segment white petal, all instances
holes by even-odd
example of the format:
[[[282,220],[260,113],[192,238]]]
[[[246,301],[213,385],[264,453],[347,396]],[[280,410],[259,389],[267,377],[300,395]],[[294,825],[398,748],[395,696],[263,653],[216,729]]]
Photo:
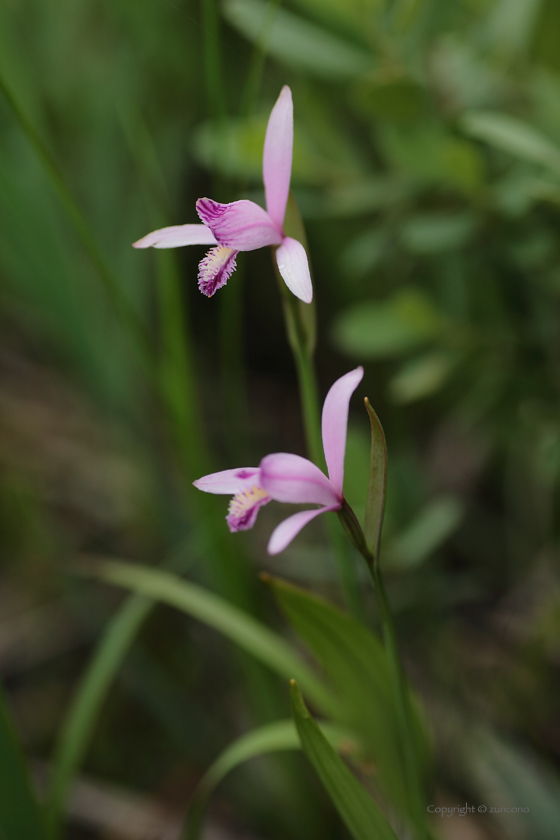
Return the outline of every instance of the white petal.
[[[307,256],[304,247],[296,240],[286,236],[276,252],[276,258],[279,271],[285,283],[292,293],[305,303],[311,303],[313,296],[313,291]]]

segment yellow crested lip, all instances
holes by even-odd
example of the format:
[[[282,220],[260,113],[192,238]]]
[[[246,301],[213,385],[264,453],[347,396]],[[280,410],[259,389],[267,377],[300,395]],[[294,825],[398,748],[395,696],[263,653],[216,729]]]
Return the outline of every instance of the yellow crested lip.
[[[269,498],[268,493],[262,488],[255,484],[253,487],[244,490],[234,496],[230,502],[228,511],[230,515],[239,516],[243,516],[257,504],[261,503]]]
[[[226,519],[231,532],[250,529],[254,525],[259,509],[272,500],[269,495],[261,486],[255,485],[253,487],[243,490],[238,493],[231,499]]]

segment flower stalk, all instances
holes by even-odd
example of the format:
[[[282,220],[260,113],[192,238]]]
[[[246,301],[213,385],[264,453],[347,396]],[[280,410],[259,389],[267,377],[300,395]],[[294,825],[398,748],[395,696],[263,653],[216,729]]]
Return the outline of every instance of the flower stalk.
[[[410,813],[422,840],[429,840],[430,834],[426,826],[424,797],[414,742],[414,730],[410,700],[400,656],[395,629],[379,564],[379,550],[376,557],[368,547],[364,533],[354,512],[345,499],[343,505],[337,513],[343,527],[351,542],[364,559],[372,581],[384,644],[391,673],[393,691],[401,741],[402,759],[410,797],[409,801]]]

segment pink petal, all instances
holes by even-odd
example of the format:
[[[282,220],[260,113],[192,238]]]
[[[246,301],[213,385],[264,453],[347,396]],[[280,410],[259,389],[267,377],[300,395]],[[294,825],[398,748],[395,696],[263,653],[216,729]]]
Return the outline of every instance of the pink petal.
[[[133,244],[134,248],[145,248],[149,247],[160,248],[172,248],[196,244],[208,245],[218,244],[212,232],[206,225],[200,224],[188,224],[168,227],[151,232]]]
[[[274,499],[281,502],[298,503],[314,503],[324,505],[335,505],[340,506],[342,499],[338,496],[330,482],[317,466],[308,460],[297,455],[285,453],[277,453],[266,456],[260,463],[261,477],[260,486]]]
[[[302,511],[291,516],[279,524],[273,532],[270,538],[268,545],[267,550],[270,555],[276,555],[285,549],[306,524],[319,515],[326,512],[338,509],[338,505],[322,507],[315,510]]]
[[[199,264],[198,281],[199,290],[208,297],[211,297],[217,290],[225,285],[232,274],[236,267],[236,257],[239,252],[218,244],[206,254]]]
[[[282,236],[274,225],[271,218],[265,210],[250,200],[242,200],[227,204],[221,204],[207,198],[197,200],[196,207],[199,216],[212,232],[220,244],[239,251],[248,251],[257,249],[265,246],[278,244],[282,243]]]
[[[293,106],[291,90],[288,86],[284,86],[269,118],[264,146],[263,159],[263,177],[265,188],[267,210],[275,224],[281,230],[283,225],[290,184],[293,146]]]
[[[244,468],[231,469],[207,475],[193,482],[193,485],[198,489],[208,493],[234,495],[243,491],[260,485],[260,472],[259,468],[248,467]]]
[[[323,446],[330,480],[337,493],[341,496],[343,491],[344,463],[350,397],[363,377],[363,367],[360,366],[337,380],[330,389],[324,402],[322,416],[322,432]]]
[[[305,303],[311,303],[313,296],[313,291],[307,256],[304,247],[296,240],[287,236],[275,253],[279,271],[287,286],[293,294]]]

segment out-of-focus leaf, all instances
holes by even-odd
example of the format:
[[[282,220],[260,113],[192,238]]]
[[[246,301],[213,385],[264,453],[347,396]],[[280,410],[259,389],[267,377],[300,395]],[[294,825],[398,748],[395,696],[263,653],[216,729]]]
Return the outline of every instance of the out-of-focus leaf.
[[[529,49],[540,11],[543,5],[543,0],[499,0],[492,7],[483,35],[483,41],[492,45],[504,57],[509,59],[524,53]]]
[[[169,572],[126,563],[110,562],[101,564],[98,575],[108,582],[137,592],[175,607],[214,628],[281,675],[290,679],[295,673],[319,707],[329,712],[333,710],[333,700],[330,693],[294,650],[279,636],[248,614],[219,596]]]
[[[385,229],[374,228],[362,233],[345,248],[339,260],[341,269],[348,277],[350,281],[356,281],[376,267],[384,259],[390,240],[389,232]]]
[[[466,133],[480,140],[507,152],[519,158],[551,169],[556,173],[560,173],[560,147],[555,144],[531,125],[507,114],[493,111],[470,111],[463,115],[460,124]]]
[[[0,687],[0,837],[4,840],[45,840],[46,835],[32,791],[25,761],[12,725],[3,694]]]
[[[377,805],[361,786],[357,780],[339,757],[309,713],[296,682],[291,682],[292,711],[303,750],[312,765],[333,802],[340,816],[355,840],[397,840],[396,836]]]
[[[504,77],[492,63],[488,56],[482,55],[469,41],[465,41],[456,36],[450,34],[439,42],[434,52],[432,68],[440,88],[444,89],[458,113],[470,108],[494,107],[501,99],[506,83]]]
[[[476,218],[473,214],[465,212],[460,214],[450,214],[436,213],[413,216],[407,220],[402,229],[402,242],[406,249],[412,253],[423,254],[439,253],[445,251],[456,250],[467,245],[476,231]]]
[[[293,0],[292,5],[297,5],[305,11],[310,13],[317,19],[336,27],[338,31],[345,31],[354,36],[361,36],[367,44],[367,37],[375,27],[377,15],[384,5],[384,0]]]
[[[333,330],[333,339],[336,346],[344,353],[365,359],[384,357],[403,354],[432,340],[440,335],[444,327],[444,319],[430,301],[419,289],[408,289],[401,291],[388,300],[363,302],[355,305],[346,310],[338,317]]]
[[[369,462],[371,442],[371,437],[365,422],[359,425],[350,422],[348,427],[345,460],[344,485],[344,495],[360,521],[362,521],[366,502],[369,477]]]
[[[201,123],[194,132],[192,150],[198,162],[210,169],[214,166],[228,176],[251,179],[262,184],[262,158],[267,118],[256,117],[248,119],[230,119],[224,127],[211,122]],[[337,169],[313,144],[304,128],[300,126],[295,137],[292,173],[292,180],[304,184],[321,185],[330,181]]]
[[[387,473],[387,450],[384,430],[377,415],[366,397],[365,406],[371,423],[371,442],[368,492],[366,504],[364,532],[367,546],[374,556],[378,556],[385,504]]]
[[[325,202],[324,213],[334,217],[346,217],[359,216],[382,208],[391,207],[409,197],[412,190],[411,185],[401,178],[395,177],[379,176],[374,178],[370,177],[364,177],[358,182],[343,183],[342,185],[337,185],[325,195],[324,204]]]
[[[399,745],[398,723],[393,700],[390,671],[385,650],[380,641],[368,628],[322,599],[279,579],[267,577],[280,606],[295,630],[316,656],[337,695],[340,706],[336,720],[353,732],[376,767],[376,779],[398,808],[407,809],[409,800]],[[418,716],[415,720],[415,736],[417,740],[417,753],[421,762],[421,772],[425,771],[429,752],[423,727]]]
[[[405,363],[389,383],[389,392],[392,399],[395,403],[404,404],[428,397],[439,391],[447,381],[453,369],[456,359],[449,354],[437,351],[413,359]]]
[[[364,50],[347,42],[290,12],[279,9],[270,27],[268,41],[268,53],[280,61],[324,78],[335,79],[350,78],[363,73],[370,69],[374,59]],[[260,0],[226,0],[223,5],[223,13],[230,24],[251,41],[257,41],[263,25],[268,4]]]
[[[193,840],[198,836],[202,820],[210,798],[218,785],[231,771],[245,762],[257,757],[275,752],[301,749],[301,743],[294,722],[290,719],[267,724],[242,735],[229,745],[212,764],[199,783],[190,801],[185,830],[185,840]],[[331,724],[325,723],[320,726],[328,741],[336,751],[347,746],[353,742],[348,734]]]
[[[494,816],[508,836],[520,836],[538,840],[556,840],[560,823],[560,778],[557,771],[540,760],[528,750],[524,750],[486,729],[469,727],[469,739],[462,744],[462,768],[469,781],[486,800],[495,802],[501,806],[528,809],[527,813],[519,812],[512,814],[502,813]]]
[[[491,186],[497,206],[503,215],[515,218],[520,218],[528,211],[538,198],[537,179],[526,173],[515,170],[510,172],[503,178],[498,180]]]
[[[394,168],[422,182],[442,182],[451,185],[461,192],[469,193],[478,188],[483,180],[483,170],[480,156],[474,145],[446,133],[437,122],[422,122],[409,126],[400,126],[386,123],[378,126],[377,135],[387,157]]]
[[[464,515],[464,506],[455,496],[445,495],[434,499],[426,505],[404,531],[390,542],[384,554],[384,564],[390,569],[410,569],[418,566],[432,554],[445,540],[449,538],[459,525]]]
[[[427,106],[427,98],[425,89],[416,81],[405,76],[389,77],[376,74],[373,78],[364,80],[357,88],[353,100],[359,111],[365,116],[371,116],[383,120],[400,123],[406,123],[419,119],[425,111]]]

